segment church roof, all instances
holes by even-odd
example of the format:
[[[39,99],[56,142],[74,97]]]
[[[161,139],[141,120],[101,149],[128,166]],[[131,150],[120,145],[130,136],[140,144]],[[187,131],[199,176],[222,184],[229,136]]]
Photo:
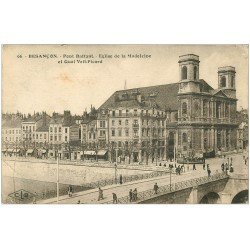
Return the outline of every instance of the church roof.
[[[178,110],[178,105],[177,98],[179,87],[178,83],[172,83],[170,84],[158,85],[154,86],[144,87],[117,91],[109,97],[107,101],[102,104],[99,109],[117,108],[122,107],[130,108],[149,107],[156,106],[161,109],[169,108],[167,109]],[[142,102],[135,98],[133,99],[126,99],[117,101],[117,96],[128,95],[135,95],[140,93],[142,100]]]

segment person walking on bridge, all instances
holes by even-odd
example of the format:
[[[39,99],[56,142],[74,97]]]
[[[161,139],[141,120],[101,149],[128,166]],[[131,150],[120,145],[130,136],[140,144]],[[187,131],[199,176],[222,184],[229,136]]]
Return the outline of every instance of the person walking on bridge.
[[[193,170],[196,170],[196,166],[197,165],[193,164]]]
[[[203,169],[204,171],[206,166],[204,161],[203,165]]]
[[[136,201],[137,199],[137,189],[136,187],[133,191],[133,201]]]
[[[129,199],[131,203],[133,200],[133,194],[132,189],[130,189],[129,194]]]
[[[159,187],[157,184],[158,183],[155,183],[154,187],[154,191],[156,195],[157,194]]]
[[[224,172],[225,166],[224,168],[224,163],[222,163],[221,168],[222,172]]]
[[[70,184],[69,186],[68,189],[68,196],[71,197],[72,197],[73,193],[73,188]]]
[[[208,177],[212,176],[211,175],[211,171],[208,163],[207,165],[207,169]]]
[[[112,193],[113,197],[113,204],[117,204],[118,203],[117,196],[115,193]]]
[[[98,193],[99,191],[98,200],[99,201],[101,201],[99,200],[104,199],[103,194],[103,190],[99,187]]]
[[[120,180],[120,184],[123,184],[123,179],[122,175],[120,175],[119,180]]]

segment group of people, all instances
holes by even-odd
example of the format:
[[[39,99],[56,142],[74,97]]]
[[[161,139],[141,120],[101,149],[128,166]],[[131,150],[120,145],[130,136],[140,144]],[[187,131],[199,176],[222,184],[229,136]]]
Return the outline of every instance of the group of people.
[[[221,169],[223,173],[224,171],[226,174],[229,170],[230,173],[234,172],[234,170],[231,162],[230,166],[228,163],[225,163],[224,165],[224,161],[221,165]]]
[[[138,194],[137,189],[136,187],[134,190],[130,189],[129,194],[129,201],[132,202],[136,201],[138,199],[137,194]]]

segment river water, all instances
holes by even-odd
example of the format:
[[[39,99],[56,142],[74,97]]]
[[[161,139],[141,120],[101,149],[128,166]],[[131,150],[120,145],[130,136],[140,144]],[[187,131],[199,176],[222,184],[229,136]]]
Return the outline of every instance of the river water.
[[[16,161],[2,158],[2,203],[12,203],[9,195],[14,192],[22,189],[26,191],[41,197],[42,195],[46,194],[46,199],[55,196],[56,192],[56,185],[57,167],[56,163],[46,162],[23,161],[17,160]],[[100,167],[65,164],[60,164],[59,167],[60,193],[65,194],[69,184],[74,185],[74,190],[79,191],[85,189],[79,189],[80,186],[87,183],[99,181],[101,180],[115,178],[115,169],[111,167],[111,168],[99,166]],[[136,175],[152,171],[125,169],[117,169],[117,176],[121,175],[125,176]]]

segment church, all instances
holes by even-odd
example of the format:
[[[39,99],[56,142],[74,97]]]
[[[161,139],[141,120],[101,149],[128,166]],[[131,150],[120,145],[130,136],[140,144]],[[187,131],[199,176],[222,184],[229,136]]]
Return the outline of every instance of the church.
[[[175,128],[170,128],[168,136],[171,144],[171,138],[175,137],[177,152],[178,155],[194,156],[200,153],[206,153],[214,151],[214,153],[229,151],[236,149],[237,143],[237,125],[236,116],[237,104],[235,82],[235,68],[231,66],[219,67],[218,70],[218,88],[214,89],[207,83],[203,80],[199,78],[199,56],[192,54],[179,56],[179,87],[177,95],[178,103],[178,121]]]
[[[88,143],[101,143],[109,151],[113,150],[116,156],[126,157],[126,155],[132,155],[132,160],[137,161],[148,162],[149,158],[155,160],[164,160],[168,158],[183,157],[199,157],[204,154],[213,154],[230,151],[235,149],[237,144],[237,131],[236,110],[237,104],[235,82],[235,68],[231,66],[218,67],[218,88],[214,89],[204,80],[199,78],[199,56],[193,54],[179,55],[179,81],[174,83],[116,91],[107,101],[102,104],[95,119],[95,135],[92,136],[87,130],[85,138],[93,138]]]

